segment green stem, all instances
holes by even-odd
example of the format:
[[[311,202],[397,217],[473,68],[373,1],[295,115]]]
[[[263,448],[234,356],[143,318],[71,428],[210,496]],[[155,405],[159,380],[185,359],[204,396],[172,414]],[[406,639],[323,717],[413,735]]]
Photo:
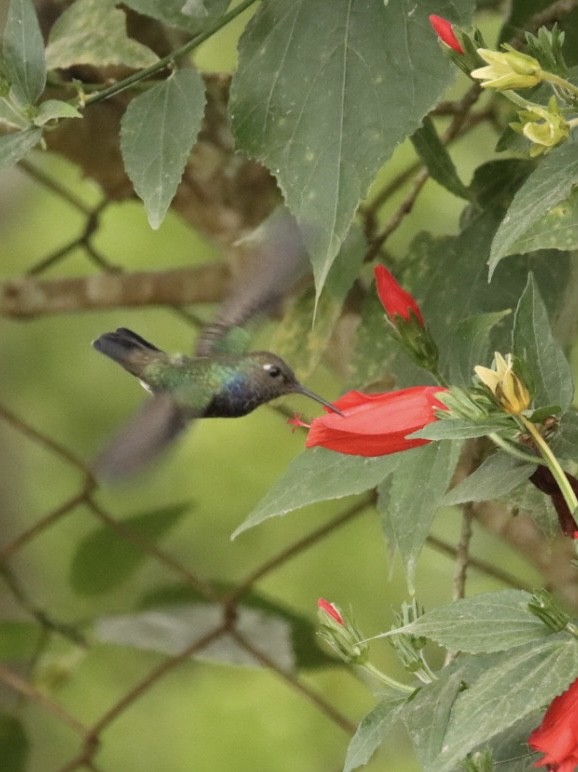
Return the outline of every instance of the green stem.
[[[404,684],[388,676],[377,668],[370,662],[367,662],[360,666],[374,677],[392,689],[409,694],[415,692],[415,687]]]
[[[152,65],[137,72],[126,78],[83,99],[77,100],[79,109],[109,98],[125,90],[136,83],[155,74],[196,48],[256,2],[258,0],[244,0],[217,20],[214,24],[168,55],[160,59]]]
[[[542,436],[534,424],[522,415],[517,416],[520,421],[531,436],[537,448],[546,462],[548,467],[555,479],[567,505],[570,513],[574,514],[578,507],[578,500],[561,466]]]
[[[488,436],[493,442],[509,454],[525,462],[537,465],[547,465],[546,461],[539,457],[523,450],[508,440],[495,433],[490,433]]]
[[[563,89],[572,93],[578,97],[578,87],[577,87],[565,79],[559,76],[549,72],[543,70],[543,80],[556,85]]]
[[[518,106],[523,108],[527,110],[532,110],[536,106],[537,106],[543,109],[544,105],[538,105],[520,96],[517,92],[510,90],[505,90],[501,93],[512,102]]]
[[[421,677],[420,680],[425,683],[432,683],[438,679],[437,674],[433,671],[431,669],[424,656],[419,656],[422,663],[422,672],[425,677]],[[419,671],[415,674],[419,677],[420,675]]]
[[[444,388],[449,388],[449,383],[441,374],[436,367],[431,369],[430,368],[430,372],[440,386]]]

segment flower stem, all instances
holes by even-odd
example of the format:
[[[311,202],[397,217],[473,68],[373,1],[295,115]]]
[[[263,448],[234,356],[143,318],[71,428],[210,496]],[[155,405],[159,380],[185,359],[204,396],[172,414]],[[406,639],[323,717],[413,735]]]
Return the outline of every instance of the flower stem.
[[[542,436],[534,424],[522,415],[520,414],[518,418],[530,435],[556,481],[570,512],[573,516],[578,508],[578,500],[561,466]]]
[[[153,64],[127,77],[122,80],[87,97],[79,97],[77,107],[81,109],[87,106],[109,98],[125,90],[136,83],[155,74],[196,48],[205,41],[255,3],[258,0],[244,0],[218,19],[204,31],[195,36],[190,40]]]
[[[574,85],[567,80],[553,73],[547,71],[543,71],[543,80],[558,86],[562,89],[568,91],[578,97],[578,87]]]
[[[527,110],[533,110],[531,109],[537,105],[521,96],[516,92],[512,90],[505,90],[501,93],[512,102],[518,106],[523,108]],[[538,105],[541,107],[543,105]]]
[[[365,662],[362,666],[367,672],[387,686],[397,691],[400,691],[409,694],[415,692],[415,687],[404,684],[388,676],[376,667],[371,662]]]
[[[523,450],[511,442],[494,432],[487,436],[497,445],[510,455],[528,463],[539,465],[548,465],[546,461],[539,457]]]

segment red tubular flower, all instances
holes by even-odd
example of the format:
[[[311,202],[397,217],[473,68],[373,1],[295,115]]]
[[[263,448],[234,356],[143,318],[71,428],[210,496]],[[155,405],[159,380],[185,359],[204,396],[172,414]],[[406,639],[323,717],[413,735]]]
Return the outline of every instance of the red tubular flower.
[[[405,321],[410,321],[413,314],[422,328],[425,324],[420,309],[414,298],[399,285],[388,269],[380,264],[375,267],[374,272],[376,282],[377,294],[392,324],[396,327],[396,318],[399,317]]]
[[[418,386],[396,391],[367,395],[357,391],[350,391],[333,403],[344,413],[344,416],[328,412],[312,422],[306,443],[307,448],[319,445],[341,453],[369,457],[385,455],[417,447],[429,443],[427,439],[405,439],[409,435],[436,420],[435,410],[446,408],[435,396],[447,390],[436,386]]]
[[[578,766],[578,680],[575,680],[564,693],[553,700],[548,709],[540,726],[531,733],[528,742],[533,749],[546,754],[541,760],[535,763],[536,767],[546,766],[551,770],[557,772],[574,772]]]
[[[430,15],[429,20],[439,39],[457,53],[462,55],[465,53],[453,30],[453,25],[447,20],[442,17],[435,15]]]
[[[323,598],[319,598],[317,604],[319,610],[324,612],[332,618],[336,622],[341,625],[343,625],[344,621],[341,615],[337,609],[334,604]]]

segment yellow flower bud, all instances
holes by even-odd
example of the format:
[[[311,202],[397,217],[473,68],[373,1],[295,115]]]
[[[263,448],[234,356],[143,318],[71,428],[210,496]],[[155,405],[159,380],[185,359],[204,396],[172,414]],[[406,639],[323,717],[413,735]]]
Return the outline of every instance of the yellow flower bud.
[[[508,354],[505,359],[499,352],[495,352],[492,369],[476,365],[474,369],[477,376],[489,390],[498,404],[505,412],[518,415],[524,412],[529,406],[531,401],[528,389],[514,372],[513,367],[512,355]]]
[[[473,78],[480,80],[483,88],[492,88],[498,90],[519,89],[533,87],[541,82],[543,74],[538,60],[533,57],[516,51],[509,46],[505,46],[508,50],[501,52],[481,48],[477,49],[477,53],[489,66],[476,69],[470,73]]]
[[[520,121],[510,124],[511,128],[527,137],[534,145],[529,154],[534,157],[543,153],[567,139],[570,131],[570,125],[560,113],[555,97],[552,97],[547,108],[535,104],[531,110],[519,112]]]

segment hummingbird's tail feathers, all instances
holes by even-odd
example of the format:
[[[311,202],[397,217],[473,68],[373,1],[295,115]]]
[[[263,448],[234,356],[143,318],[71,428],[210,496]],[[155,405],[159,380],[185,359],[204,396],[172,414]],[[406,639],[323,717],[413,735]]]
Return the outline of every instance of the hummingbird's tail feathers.
[[[94,475],[98,481],[111,483],[120,481],[141,471],[165,449],[190,422],[189,418],[184,411],[175,404],[168,394],[164,393],[147,400],[143,406],[110,442],[97,457],[91,466]]]
[[[156,359],[161,350],[127,328],[119,328],[115,331],[103,334],[92,343],[93,347],[100,352],[117,362],[127,370],[140,378],[143,366]]]
[[[131,344],[137,347],[149,349],[150,350],[159,352],[161,350],[134,332],[126,328],[120,327],[113,334],[126,341],[127,345]]]

